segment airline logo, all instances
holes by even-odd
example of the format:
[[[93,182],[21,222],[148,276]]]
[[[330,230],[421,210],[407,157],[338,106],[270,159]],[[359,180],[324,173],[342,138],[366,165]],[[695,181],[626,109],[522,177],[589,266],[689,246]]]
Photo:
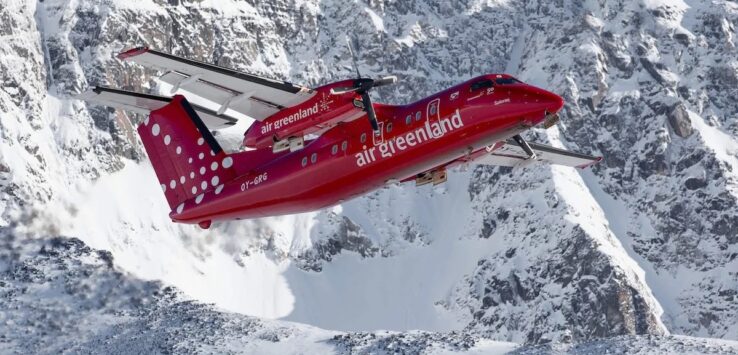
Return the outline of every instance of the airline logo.
[[[448,133],[461,128],[464,124],[461,118],[458,108],[454,114],[449,117],[433,122],[426,121],[424,126],[367,149],[362,152],[355,154],[356,162],[357,167],[361,167],[381,159],[390,158],[395,154],[414,146],[419,145],[427,141],[440,138]]]
[[[261,127],[261,134],[267,134],[273,130],[277,130],[314,115],[318,113],[319,109],[318,101],[312,107],[304,108],[290,115],[275,121],[267,123]]]

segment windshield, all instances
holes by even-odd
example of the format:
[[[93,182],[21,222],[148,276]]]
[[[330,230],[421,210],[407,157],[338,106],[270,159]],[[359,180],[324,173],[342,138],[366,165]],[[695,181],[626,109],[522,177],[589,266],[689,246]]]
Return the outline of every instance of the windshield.
[[[507,85],[511,84],[522,83],[522,82],[514,78],[510,77],[508,78],[497,78],[495,79],[495,83],[498,85]]]

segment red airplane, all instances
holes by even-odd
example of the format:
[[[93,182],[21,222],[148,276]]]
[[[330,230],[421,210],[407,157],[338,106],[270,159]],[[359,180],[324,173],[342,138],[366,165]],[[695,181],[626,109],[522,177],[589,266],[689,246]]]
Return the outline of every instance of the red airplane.
[[[391,183],[415,181],[417,186],[446,182],[448,168],[459,165],[478,164],[520,166],[539,161],[583,168],[598,162],[602,158],[567,151],[545,145],[526,142],[519,134],[541,123],[547,129],[559,120],[557,113],[564,104],[562,98],[550,92],[524,83],[504,73],[480,76],[413,103],[399,106],[372,103],[369,93],[372,88],[395,83],[395,76],[376,80],[361,77],[357,70],[358,79],[340,81],[312,89],[178,57],[141,46],[118,54],[119,59],[165,71],[159,80],[172,86],[172,91],[185,94],[165,97],[99,87],[80,95],[82,99],[149,115],[137,128],[171,210],[170,217],[176,223],[194,223],[208,229],[213,221],[262,217],[306,212],[333,206]],[[210,131],[234,125],[239,114],[256,120],[245,133],[242,152],[225,152]],[[188,102],[185,96],[212,104],[210,108]]]

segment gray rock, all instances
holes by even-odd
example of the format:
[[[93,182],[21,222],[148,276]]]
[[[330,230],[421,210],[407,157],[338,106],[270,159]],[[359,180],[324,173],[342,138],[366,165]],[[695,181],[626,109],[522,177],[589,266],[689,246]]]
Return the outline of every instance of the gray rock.
[[[675,134],[680,137],[685,138],[693,134],[694,131],[691,125],[691,121],[688,113],[684,105],[680,103],[680,104],[675,105],[667,115],[668,121]]]

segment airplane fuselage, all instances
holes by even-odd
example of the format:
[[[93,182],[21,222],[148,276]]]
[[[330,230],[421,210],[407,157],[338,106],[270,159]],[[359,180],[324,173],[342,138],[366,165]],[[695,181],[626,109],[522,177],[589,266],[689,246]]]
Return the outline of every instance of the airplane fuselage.
[[[250,218],[307,212],[335,205],[394,182],[414,180],[416,176],[437,169],[502,141],[543,121],[546,115],[558,112],[563,105],[563,100],[555,94],[517,81],[506,75],[486,75],[468,81],[408,105],[398,106],[375,104],[381,133],[376,136],[363,113],[349,122],[341,122],[321,133],[316,139],[306,140],[304,148],[293,152],[273,153],[271,147],[231,154],[238,177],[224,185],[221,191],[207,195],[199,204],[180,213],[173,211],[170,215],[176,222],[209,224],[211,221]],[[316,89],[320,94],[345,83],[336,83]],[[302,111],[292,118],[308,115],[311,111],[297,107]],[[307,103],[306,107],[312,111],[315,104]]]

